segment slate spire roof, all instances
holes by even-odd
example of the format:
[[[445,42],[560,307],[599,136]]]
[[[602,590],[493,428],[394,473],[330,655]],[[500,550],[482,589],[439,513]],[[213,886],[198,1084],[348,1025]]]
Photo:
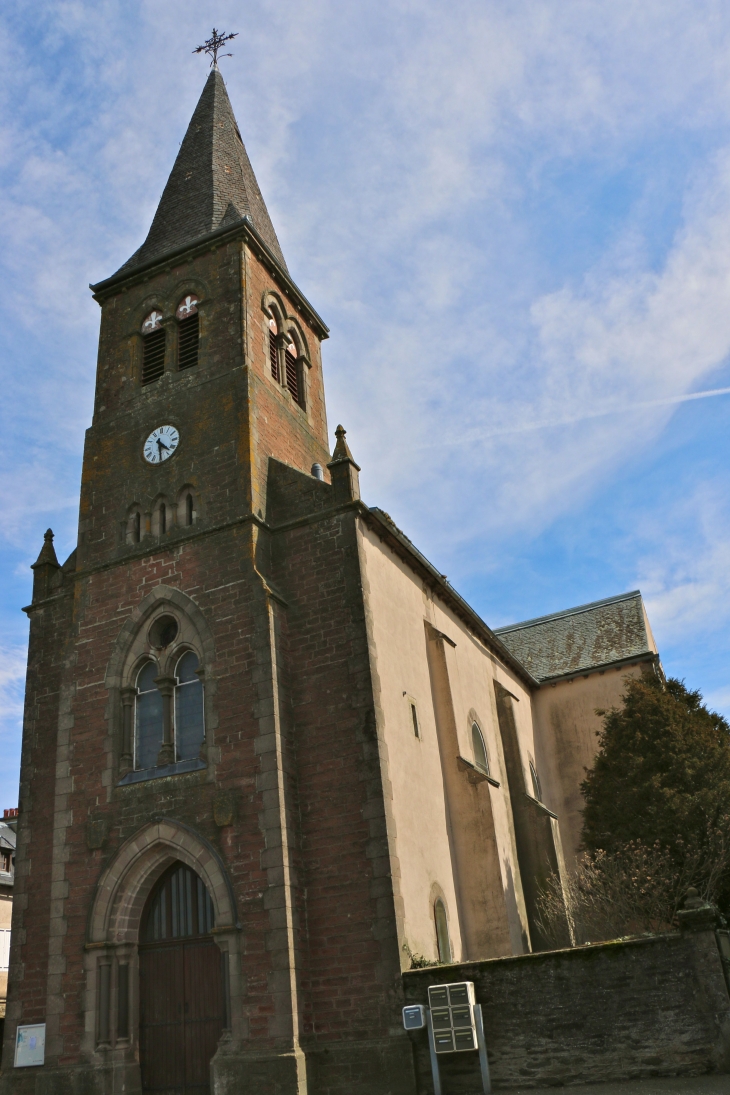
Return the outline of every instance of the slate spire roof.
[[[126,271],[184,246],[224,225],[233,224],[247,216],[285,271],[286,263],[242,140],[223,79],[217,67],[213,67],[194,112],[162,196],[146,240],[118,272]]]

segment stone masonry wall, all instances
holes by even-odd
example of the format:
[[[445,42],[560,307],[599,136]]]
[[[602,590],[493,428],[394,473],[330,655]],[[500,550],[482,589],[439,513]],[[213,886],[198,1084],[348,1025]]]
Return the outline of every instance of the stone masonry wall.
[[[10,992],[6,1015],[4,1059],[11,1061],[17,1021],[36,1022],[45,1020],[48,975],[57,971],[62,937],[49,938],[49,924],[53,900],[60,896],[52,870],[54,843],[54,793],[56,786],[57,747],[59,736],[66,742],[69,735],[68,723],[61,724],[62,693],[64,670],[71,653],[68,642],[73,601],[68,589],[60,589],[31,618],[19,800],[20,812],[19,818],[9,974]]]
[[[482,1005],[492,1080],[495,1088],[554,1086],[575,1083],[730,1071],[730,1002],[715,932],[707,931],[593,945],[575,949],[406,972],[403,976],[407,1003],[427,1003],[427,985],[464,980],[474,981],[477,1002]],[[477,1054],[468,1052],[442,1056],[442,1081],[449,1095],[472,1093],[480,1085]],[[433,1091],[426,1033],[411,1034],[417,1070],[419,1095],[429,1095]]]

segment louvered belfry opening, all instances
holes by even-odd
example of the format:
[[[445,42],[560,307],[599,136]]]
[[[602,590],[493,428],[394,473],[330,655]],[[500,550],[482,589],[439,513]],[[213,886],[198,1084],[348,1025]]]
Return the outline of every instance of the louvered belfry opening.
[[[277,340],[275,332],[270,329],[269,332],[269,353],[272,377],[278,381],[279,379],[278,352],[277,347]]]
[[[164,374],[166,333],[164,328],[158,328],[143,336],[142,384],[147,384],[157,380]]]
[[[181,370],[197,366],[198,362],[199,332],[199,316],[197,312],[179,322],[178,333],[178,368]]]
[[[298,404],[303,405],[300,396],[300,389],[296,355],[292,352],[292,348],[287,347],[285,353],[286,381],[286,386],[293,398]]]

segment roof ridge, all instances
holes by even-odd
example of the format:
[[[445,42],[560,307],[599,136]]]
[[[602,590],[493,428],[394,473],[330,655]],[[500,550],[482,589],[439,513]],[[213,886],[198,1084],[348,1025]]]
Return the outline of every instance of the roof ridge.
[[[554,613],[526,620],[510,625],[506,625],[492,630],[497,634],[514,631],[550,621],[584,613],[606,605],[638,598],[643,600],[641,591],[637,589],[626,593],[588,603]]]

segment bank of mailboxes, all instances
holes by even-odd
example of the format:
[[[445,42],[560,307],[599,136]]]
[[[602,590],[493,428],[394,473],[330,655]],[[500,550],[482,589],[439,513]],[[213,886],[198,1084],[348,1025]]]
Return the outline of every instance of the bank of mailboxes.
[[[437,1053],[446,1053],[478,1049],[474,1013],[475,995],[473,982],[460,982],[450,984],[430,986],[428,992],[435,1049]]]

